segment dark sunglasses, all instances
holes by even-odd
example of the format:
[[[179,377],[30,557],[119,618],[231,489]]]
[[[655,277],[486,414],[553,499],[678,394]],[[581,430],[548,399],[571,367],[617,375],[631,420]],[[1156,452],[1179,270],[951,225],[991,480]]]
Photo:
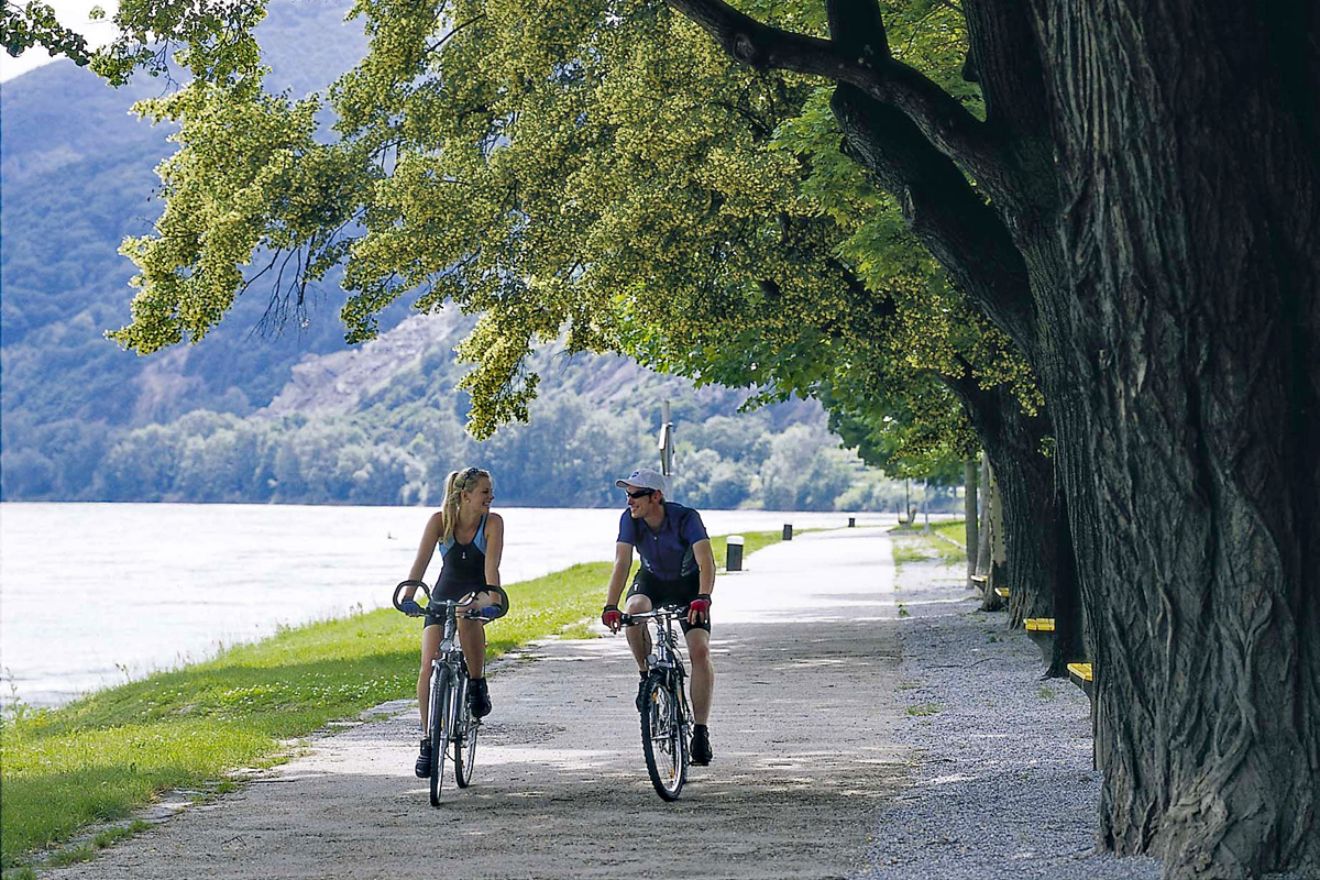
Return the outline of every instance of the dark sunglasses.
[[[626,491],[626,495],[631,499],[637,499],[653,495],[656,490],[651,488],[646,488],[635,491]]]

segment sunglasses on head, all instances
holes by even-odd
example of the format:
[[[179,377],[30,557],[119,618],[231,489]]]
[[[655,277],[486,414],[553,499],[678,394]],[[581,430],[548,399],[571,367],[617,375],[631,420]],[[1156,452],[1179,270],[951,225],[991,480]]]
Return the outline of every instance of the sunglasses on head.
[[[645,488],[635,491],[626,491],[626,495],[631,499],[638,499],[651,496],[656,490],[652,488]]]

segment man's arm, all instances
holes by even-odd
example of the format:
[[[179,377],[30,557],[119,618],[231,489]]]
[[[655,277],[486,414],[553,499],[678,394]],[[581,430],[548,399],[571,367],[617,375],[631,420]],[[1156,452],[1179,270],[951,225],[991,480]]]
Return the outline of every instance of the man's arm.
[[[715,578],[715,564],[710,539],[702,539],[692,545],[693,554],[699,568],[699,595],[689,606],[688,623],[694,625],[707,623],[709,617],[710,596]]]
[[[693,544],[693,553],[699,568],[700,580],[699,592],[708,595],[712,594],[716,571],[716,565],[710,540],[706,539]]]
[[[632,567],[633,555],[633,545],[623,542],[616,542],[616,555],[607,592],[607,605],[617,605],[625,585],[627,576]]]

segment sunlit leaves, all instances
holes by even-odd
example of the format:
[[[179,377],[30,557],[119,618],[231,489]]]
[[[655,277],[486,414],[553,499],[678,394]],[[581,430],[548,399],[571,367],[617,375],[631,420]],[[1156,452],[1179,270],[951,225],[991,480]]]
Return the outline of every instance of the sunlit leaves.
[[[181,151],[161,168],[168,207],[154,235],[125,243],[141,270],[133,323],[115,337],[140,352],[203,335],[262,270],[293,298],[332,263],[343,263],[348,297],[340,311],[351,341],[372,337],[378,312],[403,295],[431,311],[451,300],[484,316],[461,350],[478,365],[463,385],[472,395],[471,430],[483,437],[504,421],[525,419],[538,382],[528,357],[540,343],[564,336],[571,350],[618,350],[649,366],[707,381],[753,387],[764,400],[796,393],[826,396],[843,412],[884,425],[929,419],[896,441],[926,455],[939,435],[963,443],[956,409],[932,377],[971,368],[985,383],[1009,381],[1030,394],[1031,378],[967,306],[909,232],[897,207],[844,152],[825,87],[798,75],[754,72],[736,65],[694,24],[653,0],[359,0],[351,14],[368,30],[369,54],[330,88],[324,101],[334,116],[333,140],[316,126],[321,101],[262,95],[259,63],[245,40],[262,7],[234,2],[217,15],[166,2],[158,19],[142,4],[127,7],[140,37],[174,22],[196,81],[179,95],[147,106],[148,114],[181,122]],[[961,18],[943,3],[886,2],[892,49],[973,106],[978,96],[959,76],[966,41]],[[822,3],[756,0],[743,8],[782,27],[824,35]]]

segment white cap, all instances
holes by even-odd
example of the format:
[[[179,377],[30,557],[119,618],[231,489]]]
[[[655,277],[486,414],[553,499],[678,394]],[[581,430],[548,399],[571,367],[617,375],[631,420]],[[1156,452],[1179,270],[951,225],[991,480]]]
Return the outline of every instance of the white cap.
[[[666,478],[659,472],[652,469],[642,468],[632,472],[627,478],[616,480],[615,486],[622,488],[626,486],[633,486],[639,488],[646,488],[659,490],[663,492],[667,491],[666,486]]]

